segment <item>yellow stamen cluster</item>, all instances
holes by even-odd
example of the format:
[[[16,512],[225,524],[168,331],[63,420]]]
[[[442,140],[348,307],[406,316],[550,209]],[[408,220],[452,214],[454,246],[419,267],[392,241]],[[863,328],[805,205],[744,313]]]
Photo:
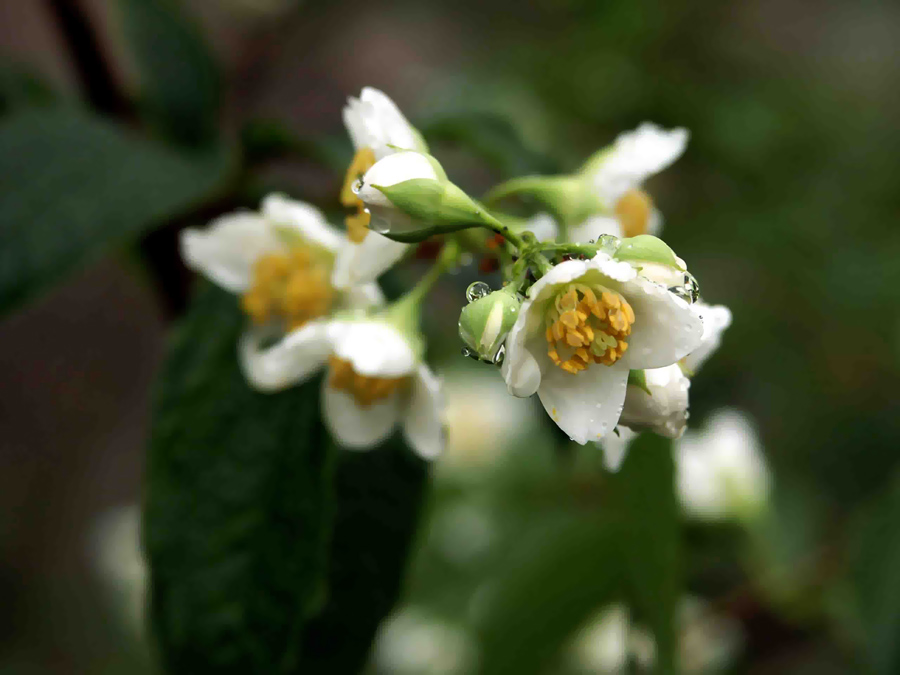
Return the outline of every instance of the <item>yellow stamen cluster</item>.
[[[330,283],[330,270],[328,265],[317,260],[312,252],[299,246],[289,253],[271,253],[261,256],[254,266],[252,287],[242,296],[241,303],[243,309],[255,323],[262,324],[274,319],[284,319],[288,331],[298,328],[310,320],[328,313],[333,300],[334,291]]]
[[[351,362],[332,355],[328,358],[332,374],[328,384],[335,389],[345,391],[351,395],[361,407],[367,408],[374,402],[385,399],[407,383],[408,377],[392,378],[384,378],[363,376],[354,371]]]
[[[570,373],[575,374],[585,369],[592,363],[611,365],[619,360],[628,347],[625,338],[630,335],[635,316],[632,307],[620,294],[602,287],[575,283],[570,285],[560,293],[547,311],[545,336],[548,344],[548,354],[555,365]]]
[[[616,215],[621,223],[624,237],[633,237],[648,233],[649,222],[653,212],[653,203],[648,194],[638,188],[633,188],[624,194],[618,201],[614,210]]]
[[[360,179],[375,163],[376,159],[373,151],[369,147],[359,149],[347,170],[341,193],[341,202],[344,207],[356,209],[356,213],[346,216],[345,221],[349,239],[355,243],[362,243],[369,231],[370,214],[366,211],[363,203],[354,191],[354,187]]]

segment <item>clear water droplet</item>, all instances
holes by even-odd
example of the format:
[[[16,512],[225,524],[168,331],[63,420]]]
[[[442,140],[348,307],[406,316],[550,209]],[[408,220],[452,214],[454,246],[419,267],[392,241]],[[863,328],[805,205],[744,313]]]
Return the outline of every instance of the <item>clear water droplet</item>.
[[[351,190],[353,194],[358,195],[362,188],[363,184],[362,176],[355,181],[351,184]]]
[[[466,291],[466,297],[468,302],[470,303],[487,296],[491,293],[491,288],[487,283],[480,281],[476,281],[469,285]]]
[[[688,272],[684,272],[682,284],[669,288],[668,290],[688,303],[692,304],[699,299],[699,286],[694,276]]]
[[[602,234],[597,239],[597,244],[601,251],[610,254],[614,252],[618,247],[620,242],[619,238],[614,235],[608,234]]]
[[[498,366],[502,365],[503,361],[505,357],[505,345],[501,345],[494,357],[492,361],[493,365]]]

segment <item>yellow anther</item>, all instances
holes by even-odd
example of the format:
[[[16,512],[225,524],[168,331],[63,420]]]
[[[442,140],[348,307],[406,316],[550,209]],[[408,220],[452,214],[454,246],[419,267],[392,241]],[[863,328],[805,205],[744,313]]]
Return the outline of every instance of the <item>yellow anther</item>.
[[[328,385],[335,389],[345,391],[352,396],[361,407],[368,407],[377,401],[386,399],[408,383],[408,377],[392,378],[383,378],[364,376],[355,372],[350,361],[331,355],[329,359],[331,374]]]
[[[358,150],[347,170],[340,197],[343,206],[356,209],[356,213],[346,216],[345,221],[349,239],[356,243],[361,243],[369,232],[368,227],[370,220],[370,214],[366,211],[363,203],[354,191],[355,186],[366,172],[375,164],[376,160],[374,153],[371,148],[365,147]]]
[[[281,320],[289,331],[301,326],[311,319],[327,314],[333,301],[334,291],[330,283],[330,263],[317,258],[312,250],[297,246],[288,253],[271,253],[260,257],[253,270],[253,285],[241,298],[242,308],[255,323],[260,324],[273,320]]]
[[[648,233],[648,228],[653,209],[652,199],[643,191],[635,188],[628,191],[617,202],[614,211],[622,226],[624,237],[632,237]]]
[[[581,284],[572,284],[558,294],[547,313],[544,335],[548,345],[548,355],[553,363],[567,372],[575,374],[584,370],[592,363],[611,365],[621,358],[628,346],[625,338],[630,335],[635,316],[630,304],[619,293],[600,286],[591,287]]]

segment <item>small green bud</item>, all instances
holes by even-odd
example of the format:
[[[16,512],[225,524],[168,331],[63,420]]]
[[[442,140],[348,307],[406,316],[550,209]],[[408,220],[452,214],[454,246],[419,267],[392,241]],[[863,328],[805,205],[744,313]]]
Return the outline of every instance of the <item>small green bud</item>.
[[[630,238],[622,239],[614,255],[615,259],[631,262],[643,262],[656,263],[684,271],[685,267],[671,248],[660,239],[651,235],[640,235]]]
[[[462,309],[459,320],[459,334],[466,345],[481,359],[494,362],[504,343],[507,335],[518,317],[521,303],[514,290],[505,288],[490,293],[474,300]]]
[[[496,187],[486,196],[486,202],[490,204],[510,196],[523,196],[530,197],[543,205],[560,221],[568,226],[577,225],[590,216],[603,211],[602,205],[590,181],[580,174],[556,176],[531,176],[511,180]]]

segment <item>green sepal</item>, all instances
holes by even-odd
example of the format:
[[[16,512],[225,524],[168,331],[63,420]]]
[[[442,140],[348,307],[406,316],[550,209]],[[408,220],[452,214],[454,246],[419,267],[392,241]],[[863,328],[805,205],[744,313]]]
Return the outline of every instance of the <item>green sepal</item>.
[[[592,215],[602,211],[603,207],[590,181],[579,174],[556,176],[529,176],[511,180],[492,189],[486,197],[488,204],[510,196],[530,197],[544,206],[565,226],[576,226]]]
[[[672,249],[660,239],[652,235],[644,235],[622,239],[613,257],[618,260],[629,261],[642,261],[658,263],[683,271],[685,268],[680,264],[676,255]]]
[[[453,183],[431,179],[415,178],[389,186],[371,185],[386,196],[396,208],[420,222],[422,226],[411,230],[396,232],[378,230],[380,234],[399,242],[408,243],[418,243],[434,235],[445,234],[472,227],[483,226],[494,226],[499,224],[484,208]]]
[[[638,387],[649,396],[653,396],[649,388],[646,381],[646,375],[644,370],[630,370],[628,377],[627,384]]]

